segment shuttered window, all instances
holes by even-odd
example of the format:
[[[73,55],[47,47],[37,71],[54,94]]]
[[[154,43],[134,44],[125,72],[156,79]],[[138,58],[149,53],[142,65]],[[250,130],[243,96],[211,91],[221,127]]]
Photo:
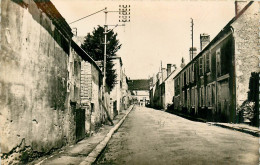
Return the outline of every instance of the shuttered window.
[[[207,53],[206,56],[206,73],[210,72],[211,70],[211,66],[210,53]]]
[[[201,56],[199,59],[199,75],[202,76],[203,74],[203,58]]]

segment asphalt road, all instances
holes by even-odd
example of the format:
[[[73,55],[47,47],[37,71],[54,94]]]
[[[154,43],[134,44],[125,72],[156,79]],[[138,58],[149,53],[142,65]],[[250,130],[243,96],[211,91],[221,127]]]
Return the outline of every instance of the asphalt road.
[[[255,165],[259,163],[259,159],[258,148],[259,150],[258,138],[247,134],[227,129],[209,125],[210,124],[191,121],[165,112],[143,107],[137,107],[130,113],[125,121],[119,129],[113,136],[102,155],[99,158],[96,164],[123,165],[172,165],[176,164],[209,165],[226,165],[230,164],[239,165],[245,165],[249,164]]]

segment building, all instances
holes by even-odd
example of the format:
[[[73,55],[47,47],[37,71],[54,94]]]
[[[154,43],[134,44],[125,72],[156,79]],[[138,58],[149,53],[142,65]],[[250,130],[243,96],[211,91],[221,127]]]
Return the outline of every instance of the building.
[[[127,76],[126,76],[124,71],[123,70],[123,65],[121,57],[117,56],[116,57],[112,57],[112,61],[114,65],[113,69],[115,69],[117,77],[116,79],[116,83],[114,87],[111,91],[110,93],[111,97],[111,107],[113,112],[113,116],[116,116],[122,110],[124,110],[128,108],[130,103],[131,98],[129,94],[128,87],[128,81]]]
[[[129,80],[128,86],[129,88],[130,93],[131,91],[132,98],[135,104],[142,106],[148,105],[150,103],[149,94],[149,79],[136,79],[134,80]]]
[[[223,28],[211,42],[209,42],[209,36],[205,34],[201,35],[201,44],[202,48],[201,52],[190,61],[174,78],[175,93],[174,102],[174,107],[180,111],[206,118],[208,120],[228,122],[238,122],[238,109],[248,100],[248,96],[253,89],[248,88],[253,75],[258,75],[260,71],[258,64],[259,46],[258,48],[259,7],[260,2],[236,1],[235,3],[236,13],[235,17]],[[258,106],[258,100],[255,105]]]
[[[122,100],[122,106],[121,104],[122,108],[121,109],[125,110],[130,106],[132,98],[131,100],[131,94],[129,90],[128,89],[128,79],[124,72],[122,74],[123,78],[122,76],[122,92],[121,90],[122,94],[121,92]]]
[[[78,86],[80,86],[80,91],[76,92],[80,94],[80,107],[85,110],[85,117],[86,115],[85,124],[85,133],[89,134],[96,129],[103,123],[105,123],[107,118],[112,116],[110,109],[110,97],[107,87],[104,94],[103,92],[103,88],[102,84],[103,80],[103,75],[101,70],[97,63],[89,56],[87,54],[83,49],[76,44],[74,40],[70,43],[73,49],[72,54],[76,53],[77,54],[82,56],[83,60],[81,63],[74,63],[74,67],[72,67],[72,75],[77,74],[81,74],[78,77],[78,81],[80,82]],[[76,72],[75,69],[77,65],[80,70]]]
[[[0,121],[1,153],[7,155],[3,161],[3,164],[8,164],[19,160],[21,152],[32,153],[27,157],[36,157],[66,145],[73,144],[85,137],[89,130],[87,125],[99,126],[109,118],[109,114],[106,110],[108,103],[101,100],[102,90],[101,86],[103,75],[100,69],[92,58],[77,45],[72,38],[73,34],[69,25],[50,1],[22,0],[18,1],[5,1],[1,2],[2,11],[1,30],[1,34],[5,34],[1,41],[0,71]],[[90,115],[91,120],[84,120]],[[109,97],[103,100],[110,100]]]
[[[150,79],[150,93],[149,91],[150,99],[150,106],[154,108],[163,109],[168,109],[166,108],[174,102],[172,102],[174,95],[174,81],[173,77],[177,74],[179,69],[177,69],[176,65],[171,64],[167,64],[167,69],[162,68],[160,73],[159,71],[157,74],[157,75]]]

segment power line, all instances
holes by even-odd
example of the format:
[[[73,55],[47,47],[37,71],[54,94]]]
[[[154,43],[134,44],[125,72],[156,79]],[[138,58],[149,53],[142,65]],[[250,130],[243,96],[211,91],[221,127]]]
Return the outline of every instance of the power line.
[[[79,21],[93,15],[98,13],[107,9],[108,8],[105,8],[96,12],[86,16],[79,19],[68,24],[71,24]]]

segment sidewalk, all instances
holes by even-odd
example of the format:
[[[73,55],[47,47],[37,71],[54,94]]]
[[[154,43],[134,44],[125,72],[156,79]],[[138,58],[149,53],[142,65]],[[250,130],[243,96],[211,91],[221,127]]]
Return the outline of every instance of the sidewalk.
[[[248,124],[240,124],[224,123],[208,122],[207,123],[209,124],[225,128],[234,130],[249,134],[254,135],[252,136],[260,137],[260,132],[259,128],[247,125]]]
[[[96,158],[106,145],[106,144],[110,139],[111,138],[113,133],[118,129],[128,114],[133,109],[133,105],[132,105],[126,110],[122,110],[122,112],[116,116],[116,117],[113,121],[115,125],[113,126],[105,125],[99,129],[99,131],[90,137],[88,137],[77,143],[77,144],[62,148],[62,149],[56,152],[51,155],[43,157],[39,159],[29,163],[29,164],[44,165],[61,165],[59,164],[66,165],[88,164],[92,164],[89,160],[90,156],[92,163]]]
[[[240,123],[242,124],[225,123],[212,122],[208,122],[204,119],[200,118],[198,118],[188,115],[176,112],[167,112],[173,114],[174,114],[181,117],[194,121],[202,122],[207,123],[211,125],[217,126],[228,129],[234,130],[245,133],[258,137],[260,137],[260,132],[259,128],[255,127],[246,124]]]

